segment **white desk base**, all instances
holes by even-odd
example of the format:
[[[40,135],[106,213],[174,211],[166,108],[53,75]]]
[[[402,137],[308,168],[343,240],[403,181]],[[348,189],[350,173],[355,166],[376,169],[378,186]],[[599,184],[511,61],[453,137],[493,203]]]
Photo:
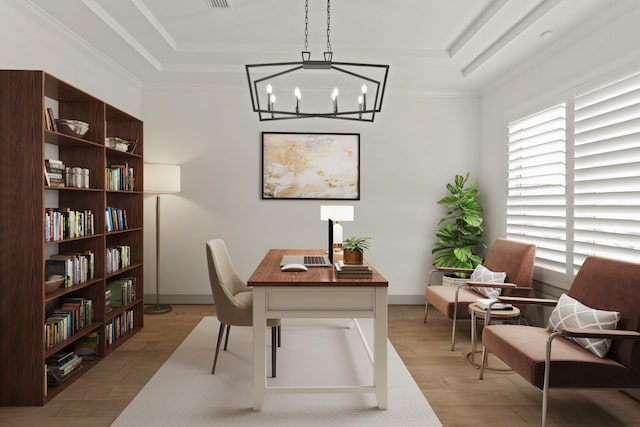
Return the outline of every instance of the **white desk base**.
[[[282,393],[375,393],[379,409],[386,409],[388,404],[387,349],[387,287],[356,287],[334,286],[329,287],[273,286],[253,286],[253,410],[261,410],[265,394]],[[357,322],[355,324],[366,348],[373,365],[373,384],[360,386],[319,387],[309,386],[302,387],[268,386],[266,377],[267,371],[266,342],[265,335],[267,318],[374,318],[373,352],[372,353]]]

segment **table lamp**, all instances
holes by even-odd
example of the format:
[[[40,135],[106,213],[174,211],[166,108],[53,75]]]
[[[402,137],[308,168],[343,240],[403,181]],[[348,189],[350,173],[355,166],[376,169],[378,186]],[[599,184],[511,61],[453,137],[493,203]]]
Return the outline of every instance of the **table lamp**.
[[[159,287],[160,281],[159,275],[160,255],[160,194],[175,193],[180,192],[180,166],[176,165],[160,164],[144,164],[144,193],[156,193],[156,303],[151,305],[145,306],[144,310],[145,314],[160,314],[170,312],[173,308],[167,304],[160,304],[160,291]]]
[[[354,221],[354,207],[346,205],[321,205],[321,220],[323,221],[334,220],[333,231],[333,247],[334,253],[339,253],[342,251],[343,233],[343,228],[339,221]]]

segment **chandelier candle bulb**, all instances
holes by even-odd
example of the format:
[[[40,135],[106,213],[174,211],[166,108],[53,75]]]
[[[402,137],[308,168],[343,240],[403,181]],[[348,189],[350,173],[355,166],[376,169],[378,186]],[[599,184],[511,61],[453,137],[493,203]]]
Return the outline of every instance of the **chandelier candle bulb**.
[[[363,111],[366,110],[366,99],[367,87],[364,83],[361,88],[362,96],[362,109]]]
[[[337,115],[338,109],[337,100],[339,93],[339,91],[337,87],[335,88],[334,88],[331,96],[333,101],[334,114],[335,112]]]
[[[301,98],[301,92],[298,86],[294,89],[294,93],[296,100],[296,108],[295,106],[296,113],[299,113],[299,102]]]
[[[267,106],[269,111],[273,110],[272,109],[272,103],[275,102],[275,98],[273,94],[272,96],[273,89],[271,85],[272,84],[268,84],[266,88],[267,94],[268,94],[267,99]]]

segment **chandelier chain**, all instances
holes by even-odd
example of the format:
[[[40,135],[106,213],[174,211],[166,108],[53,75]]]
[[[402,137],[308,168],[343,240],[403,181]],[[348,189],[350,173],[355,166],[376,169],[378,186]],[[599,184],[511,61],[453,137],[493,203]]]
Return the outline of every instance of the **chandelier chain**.
[[[327,0],[327,51],[329,52],[333,51],[331,50],[330,37],[330,0]]]
[[[305,30],[304,51],[308,51],[308,0],[305,0]]]

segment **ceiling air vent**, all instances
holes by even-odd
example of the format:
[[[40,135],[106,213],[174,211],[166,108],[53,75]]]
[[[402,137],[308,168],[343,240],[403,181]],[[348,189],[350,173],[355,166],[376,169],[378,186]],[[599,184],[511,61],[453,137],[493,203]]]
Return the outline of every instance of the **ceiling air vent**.
[[[229,9],[231,8],[231,0],[206,0],[206,3],[209,8],[218,9],[218,8]]]

